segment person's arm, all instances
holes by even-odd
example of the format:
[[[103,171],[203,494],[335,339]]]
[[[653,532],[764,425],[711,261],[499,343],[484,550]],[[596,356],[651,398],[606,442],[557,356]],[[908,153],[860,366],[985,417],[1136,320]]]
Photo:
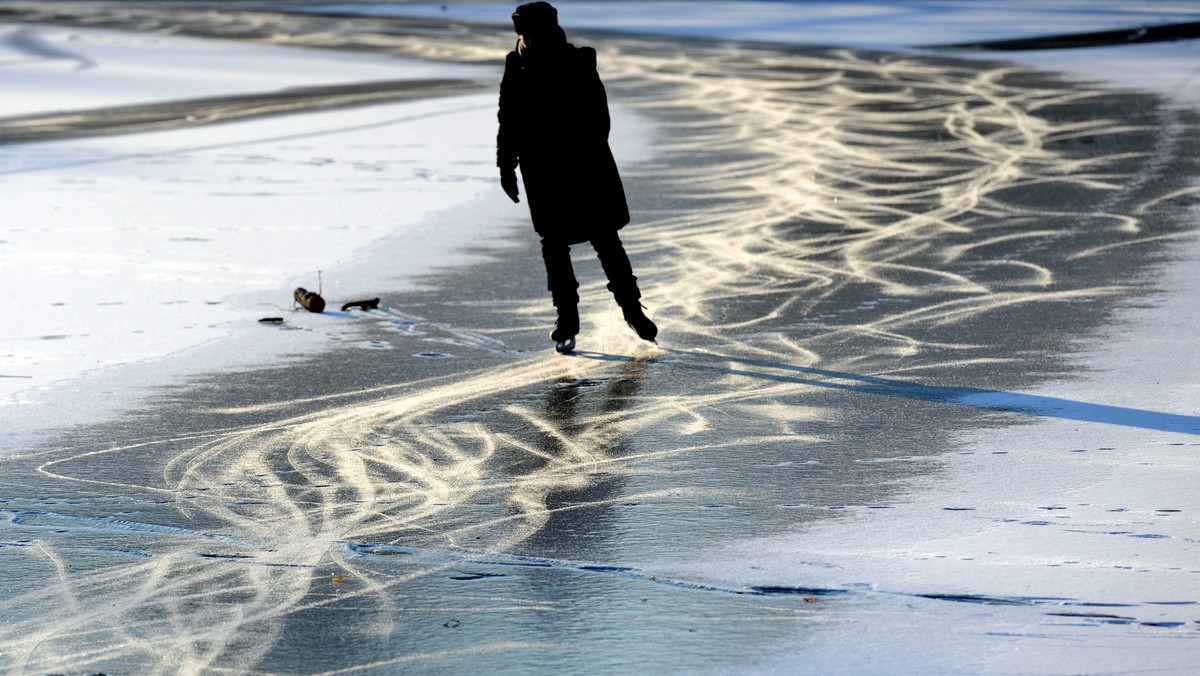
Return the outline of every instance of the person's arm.
[[[520,65],[517,61],[518,57],[515,52],[509,54],[506,60],[504,73],[500,85],[500,91],[498,117],[499,125],[496,155],[501,177],[501,186],[513,202],[519,202],[519,193],[515,170],[519,163],[516,141],[520,116],[514,82],[519,75]]]

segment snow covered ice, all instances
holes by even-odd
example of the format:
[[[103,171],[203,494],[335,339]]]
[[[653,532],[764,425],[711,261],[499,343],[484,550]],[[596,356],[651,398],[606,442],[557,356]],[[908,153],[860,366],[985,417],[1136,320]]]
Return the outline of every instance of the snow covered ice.
[[[393,673],[397,671],[529,673],[1193,673],[1200,664],[1200,412],[1196,139],[1200,123],[1196,40],[1030,52],[928,50],[924,46],[1200,21],[1191,3],[560,2],[560,18],[572,40],[596,46],[614,114],[614,145],[635,220],[623,233],[660,336],[660,349],[642,347],[611,306],[596,262],[580,264],[583,327],[575,356],[555,355],[544,335],[553,320],[527,215],[500,192],[493,160],[496,82],[512,37],[502,3],[307,4],[276,11],[227,3],[219,13],[185,3],[0,3],[0,128],[44,135],[0,144],[0,263],[10,296],[0,336],[1,563],[6,574],[0,665],[14,673],[84,672]],[[240,117],[219,122],[166,115],[160,129],[115,134],[116,113],[219,100]],[[253,115],[268,96],[319,90],[394,98],[321,103],[291,114]],[[318,285],[333,309],[321,315],[290,312],[291,289]],[[341,302],[376,296],[381,310],[337,312]],[[52,122],[87,110],[96,128]]]
[[[209,343],[289,305],[292,287],[318,284],[318,270],[329,272],[330,292],[344,298],[371,293],[376,280],[338,269],[374,240],[403,233],[425,240],[425,248],[399,259],[384,275],[410,278],[461,255],[453,251],[480,234],[465,228],[431,239],[418,230],[434,211],[474,200],[492,186],[487,157],[494,96],[480,95],[345,110],[330,110],[215,127],[204,126],[159,133],[10,145],[2,149],[6,252],[3,265],[15,300],[2,329],[7,352],[3,385],[8,405],[46,409],[44,388],[66,378],[104,367],[145,362]],[[494,69],[436,65],[364,55],[331,54],[126,33],[9,26],[11,61],[5,68],[4,113],[13,116],[269,92],[292,87],[382,81],[494,76]],[[264,335],[195,360],[185,357],[163,367],[175,373],[254,365],[281,353],[314,349],[326,338],[319,329],[288,335],[283,343]],[[104,386],[108,393],[85,406],[92,421],[119,388]],[[47,415],[59,425],[70,421],[76,406],[55,406]],[[40,59],[25,56],[31,43],[53,56]]]

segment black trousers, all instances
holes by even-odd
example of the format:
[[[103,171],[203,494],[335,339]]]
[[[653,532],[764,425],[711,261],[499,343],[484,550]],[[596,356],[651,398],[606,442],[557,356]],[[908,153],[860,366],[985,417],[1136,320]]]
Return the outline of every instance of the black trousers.
[[[630,262],[616,231],[610,231],[592,238],[590,242],[596,252],[609,282],[607,286],[619,305],[638,304],[640,294]],[[579,298],[577,291],[579,284],[575,276],[570,257],[570,245],[543,238],[541,243],[548,281],[548,287],[556,307],[573,306],[578,304]]]

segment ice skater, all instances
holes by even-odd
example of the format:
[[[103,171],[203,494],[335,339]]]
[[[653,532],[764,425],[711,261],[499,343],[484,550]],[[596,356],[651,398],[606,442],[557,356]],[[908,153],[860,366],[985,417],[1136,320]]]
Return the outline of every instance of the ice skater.
[[[570,45],[557,19],[557,10],[545,1],[520,5],[512,16],[518,39],[515,50],[508,54],[500,87],[497,159],[503,189],[514,202],[520,202],[515,168],[520,167],[533,225],[539,235],[551,295],[558,314],[551,336],[560,352],[572,351],[579,328],[577,281],[571,263],[570,246],[590,241],[608,278],[608,285],[628,324],[643,340],[654,341],[658,327],[643,313],[637,280],[617,232],[631,220],[619,173],[608,143],[610,120],[605,90],[597,72],[595,49]]]

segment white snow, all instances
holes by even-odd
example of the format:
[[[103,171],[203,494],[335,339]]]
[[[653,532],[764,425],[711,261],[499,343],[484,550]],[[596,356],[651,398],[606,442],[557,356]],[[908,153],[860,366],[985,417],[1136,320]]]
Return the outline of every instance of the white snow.
[[[354,53],[308,50],[106,30],[0,24],[0,116],[8,117],[35,113],[107,107],[227,95],[272,92],[294,87],[405,79],[488,77],[487,69],[449,64],[435,64]]]

